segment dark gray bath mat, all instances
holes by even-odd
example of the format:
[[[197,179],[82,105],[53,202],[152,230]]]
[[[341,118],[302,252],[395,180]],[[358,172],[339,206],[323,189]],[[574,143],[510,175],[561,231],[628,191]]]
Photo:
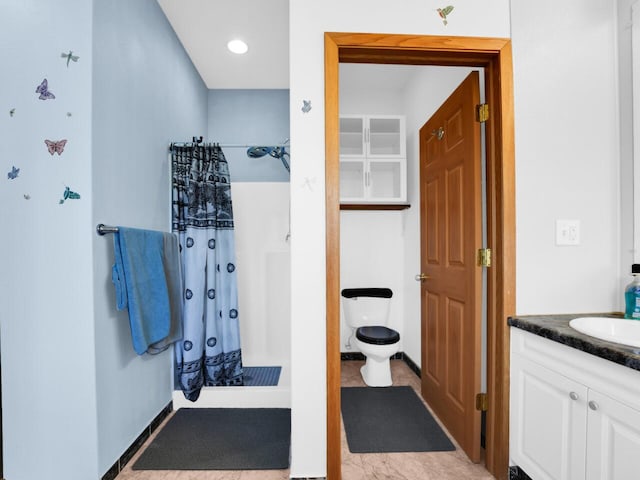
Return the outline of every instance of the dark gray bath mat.
[[[341,392],[341,410],[349,448],[352,453],[419,452],[455,450],[455,447],[434,419],[411,387],[407,386],[378,388],[370,387],[342,387]]]
[[[265,367],[251,367],[243,366],[243,382],[244,386],[277,386],[281,370],[281,366]]]
[[[290,409],[267,408],[263,409],[208,408],[184,408],[178,410],[162,429],[131,468],[135,470],[244,470],[285,469],[289,467],[290,433]]]

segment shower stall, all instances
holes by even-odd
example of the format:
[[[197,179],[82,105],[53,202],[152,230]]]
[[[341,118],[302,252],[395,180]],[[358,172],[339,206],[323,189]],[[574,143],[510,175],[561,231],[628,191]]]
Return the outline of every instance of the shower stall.
[[[243,367],[281,367],[277,386],[225,386],[203,387],[196,402],[187,401],[180,389],[173,392],[174,409],[202,407],[290,408],[290,358],[291,354],[289,201],[290,195],[289,90],[242,90],[222,89],[209,91],[207,141],[219,143],[229,166],[235,235],[236,265],[241,347]]]
[[[232,184],[234,217],[236,238],[236,257],[238,277],[238,300],[240,315],[240,334],[244,366],[280,366],[281,370],[277,386],[259,386],[203,387],[197,402],[189,402],[179,389],[173,392],[173,408],[216,408],[235,407],[290,408],[290,363],[291,339],[289,242],[287,237],[289,229],[289,184],[281,182],[238,182]]]
[[[203,387],[197,402],[187,401],[180,389],[173,392],[173,408],[290,408],[290,257],[288,236],[289,226],[289,184],[282,182],[233,182],[232,189],[235,229],[239,312],[243,363],[245,367],[262,366],[281,366],[280,374],[277,386],[255,386]]]

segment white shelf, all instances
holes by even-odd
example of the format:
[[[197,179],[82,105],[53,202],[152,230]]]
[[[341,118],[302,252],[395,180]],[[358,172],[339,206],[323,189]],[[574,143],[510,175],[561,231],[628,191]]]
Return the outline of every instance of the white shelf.
[[[381,204],[406,202],[406,147],[405,120],[404,116],[379,115],[352,115],[340,117],[340,198],[343,203]]]

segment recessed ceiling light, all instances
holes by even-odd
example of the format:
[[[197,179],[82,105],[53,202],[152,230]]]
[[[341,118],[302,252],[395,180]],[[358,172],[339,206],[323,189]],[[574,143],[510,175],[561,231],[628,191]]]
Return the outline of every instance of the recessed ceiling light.
[[[230,51],[237,54],[243,54],[247,52],[248,50],[248,46],[244,41],[237,39],[228,42],[227,46]]]

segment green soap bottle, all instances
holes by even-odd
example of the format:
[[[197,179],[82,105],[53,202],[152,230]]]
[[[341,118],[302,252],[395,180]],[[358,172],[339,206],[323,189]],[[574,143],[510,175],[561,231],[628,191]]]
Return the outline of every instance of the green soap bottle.
[[[632,264],[631,274],[633,275],[633,280],[625,289],[625,318],[627,319],[640,320],[640,264]]]

